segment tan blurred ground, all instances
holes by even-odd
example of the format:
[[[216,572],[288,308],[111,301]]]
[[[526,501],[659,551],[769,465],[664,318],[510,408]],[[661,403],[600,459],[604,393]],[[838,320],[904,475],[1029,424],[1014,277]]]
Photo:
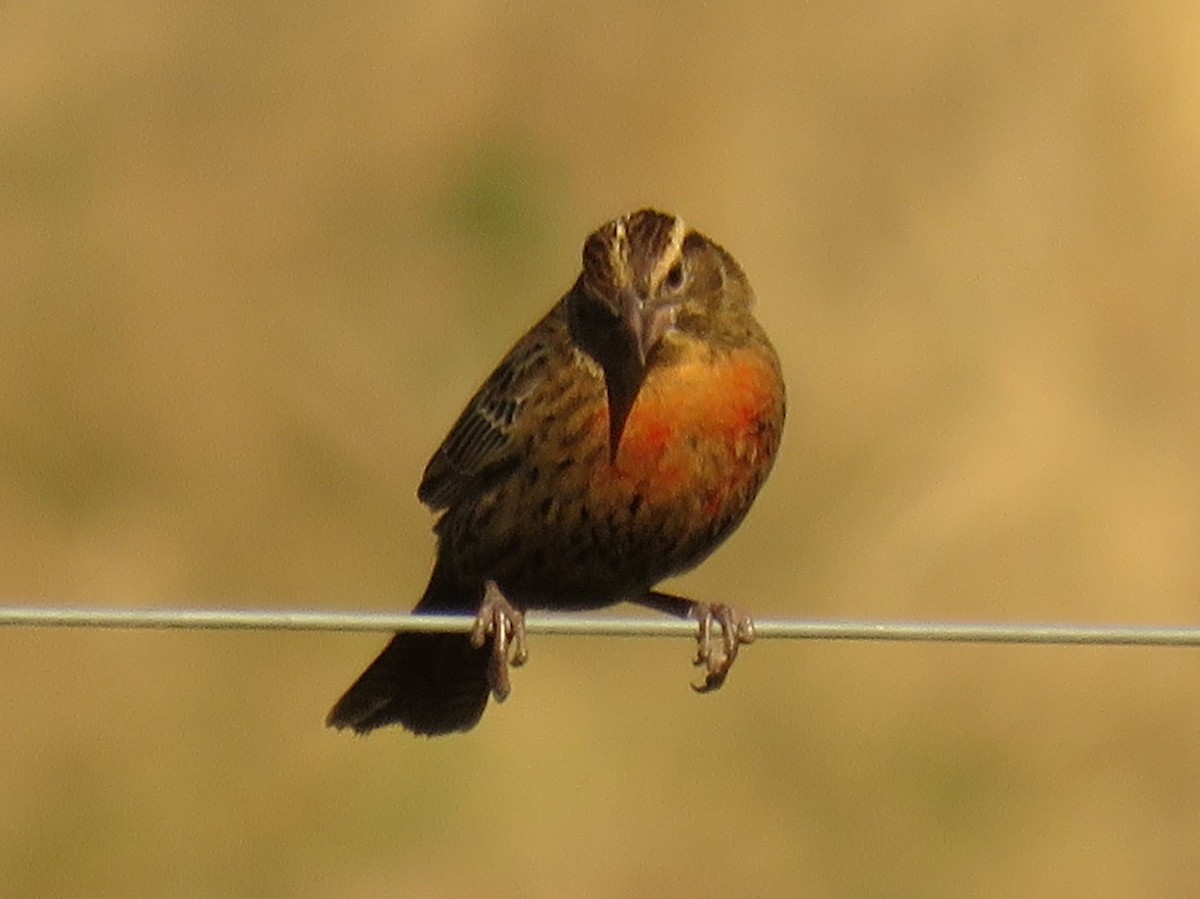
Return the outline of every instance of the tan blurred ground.
[[[0,599],[16,602],[408,608],[431,561],[430,517],[413,496],[422,465],[477,380],[574,277],[581,237],[602,220],[648,202],[676,211],[729,247],[750,272],[789,379],[792,417],[777,471],[743,531],[680,588],[770,615],[1197,623],[1200,613],[1200,16],[1195,5],[1156,2],[620,5],[392,4],[5,4],[0,19]],[[0,879],[6,896],[799,895],[811,897],[1194,896],[1200,884],[1200,659],[1194,651],[790,644],[756,645],[719,696],[691,696],[683,643],[539,639],[511,700],[468,736],[429,743],[395,731],[361,741],[321,729],[325,709],[382,642],[373,636],[0,632]]]

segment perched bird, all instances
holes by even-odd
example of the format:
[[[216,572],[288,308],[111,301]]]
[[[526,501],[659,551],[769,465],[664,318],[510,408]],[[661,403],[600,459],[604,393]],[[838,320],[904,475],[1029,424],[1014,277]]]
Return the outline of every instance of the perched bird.
[[[421,501],[437,512],[438,559],[416,612],[477,614],[473,633],[399,633],[339,700],[326,723],[364,733],[394,722],[427,736],[469,729],[479,721],[490,694],[502,701],[509,692],[509,666],[525,662],[524,612],[528,609],[589,610],[627,600],[700,621],[697,663],[706,671],[701,693],[721,686],[741,644],[753,639],[753,622],[728,606],[702,603],[653,590],[658,580],[690,569],[712,552],[740,523],[771,469],[785,419],[785,390],[776,353],[752,314],[753,294],[741,267],[728,252],[674,216],[646,208],[605,224],[588,237],[582,251],[583,271],[569,291],[511,350],[476,393],[429,462],[417,493]]]

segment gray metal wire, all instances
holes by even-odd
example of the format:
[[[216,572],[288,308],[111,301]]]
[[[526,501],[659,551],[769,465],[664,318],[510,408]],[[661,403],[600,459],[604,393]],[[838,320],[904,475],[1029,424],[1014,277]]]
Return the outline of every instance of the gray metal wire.
[[[59,607],[0,607],[0,627],[358,632],[467,632],[472,626],[474,618],[462,616],[284,610]],[[883,621],[759,619],[755,621],[756,637],[767,639],[1081,645],[1172,646],[1200,647],[1200,627],[1101,625],[1058,623],[972,623]],[[695,621],[649,618],[614,618],[532,613],[527,617],[526,630],[532,634],[626,637],[696,637],[697,627]]]

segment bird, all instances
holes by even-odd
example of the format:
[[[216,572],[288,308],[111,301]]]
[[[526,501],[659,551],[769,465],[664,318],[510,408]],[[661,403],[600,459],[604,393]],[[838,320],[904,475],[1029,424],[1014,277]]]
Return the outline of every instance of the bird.
[[[777,353],[753,313],[755,296],[741,267],[725,249],[674,215],[647,208],[610,220],[585,238],[581,272],[569,290],[512,348],[472,397],[425,468],[417,498],[436,513],[437,555],[427,587],[413,612],[475,615],[470,633],[398,633],[329,711],[326,725],[363,734],[392,723],[427,737],[469,730],[478,723],[491,697],[502,702],[511,692],[510,669],[528,658],[524,619],[527,609],[589,611],[626,601],[698,622],[696,665],[703,669],[702,693],[722,686],[741,646],[754,640],[753,619],[727,604],[701,602],[654,589],[659,581],[697,566],[740,524],[775,463],[785,419],[785,386]]]

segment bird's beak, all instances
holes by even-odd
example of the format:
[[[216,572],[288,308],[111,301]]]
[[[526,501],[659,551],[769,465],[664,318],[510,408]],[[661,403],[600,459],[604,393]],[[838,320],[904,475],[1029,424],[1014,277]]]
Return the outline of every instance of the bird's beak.
[[[644,370],[649,355],[670,327],[674,319],[673,307],[666,305],[649,305],[634,290],[625,290],[621,297],[621,315],[625,329],[637,356],[639,366]]]
[[[606,341],[610,350],[617,349],[617,354],[607,353],[601,362],[604,371],[609,410],[610,442],[610,460],[615,461],[622,434],[630,411],[647,373],[647,363],[650,355],[675,321],[675,306],[670,304],[649,304],[632,289],[625,289],[618,295],[619,336],[608,331]],[[627,347],[618,347],[611,344],[614,339],[625,343]]]

